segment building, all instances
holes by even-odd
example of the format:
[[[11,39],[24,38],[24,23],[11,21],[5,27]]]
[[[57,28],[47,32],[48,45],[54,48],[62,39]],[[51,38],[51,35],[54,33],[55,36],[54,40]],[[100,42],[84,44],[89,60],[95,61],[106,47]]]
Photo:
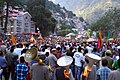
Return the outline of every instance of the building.
[[[12,31],[14,34],[19,33],[24,33],[31,32],[35,32],[35,25],[33,21],[30,19],[32,18],[30,14],[27,12],[20,12],[17,16],[15,20],[14,21],[13,25],[14,27],[13,26]]]
[[[35,32],[35,24],[32,20],[32,17],[28,12],[21,8],[17,7],[11,8],[13,7],[9,7],[9,16],[8,21],[7,32],[10,33],[12,32],[14,34],[20,33],[24,33]],[[5,12],[4,10],[4,15],[6,15]],[[5,8],[4,9],[5,11]]]

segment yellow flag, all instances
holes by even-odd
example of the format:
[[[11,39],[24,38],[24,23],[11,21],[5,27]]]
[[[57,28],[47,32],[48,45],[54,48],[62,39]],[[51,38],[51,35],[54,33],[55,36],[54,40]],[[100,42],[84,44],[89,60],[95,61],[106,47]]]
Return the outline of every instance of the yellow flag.
[[[89,39],[90,37],[90,32],[88,30],[87,35]]]
[[[16,44],[17,43],[13,35],[12,34],[11,32],[11,36],[12,44]]]

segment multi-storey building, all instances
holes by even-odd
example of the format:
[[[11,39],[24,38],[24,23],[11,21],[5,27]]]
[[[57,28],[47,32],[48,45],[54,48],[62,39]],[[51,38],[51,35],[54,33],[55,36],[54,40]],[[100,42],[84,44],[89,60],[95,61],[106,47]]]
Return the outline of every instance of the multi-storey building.
[[[18,7],[12,8],[10,6],[9,11],[8,24],[7,28],[7,32],[10,33],[12,32],[13,34],[22,33],[35,32],[35,24],[32,20],[32,16],[26,11],[25,11],[22,9]],[[6,15],[5,13],[4,15]]]

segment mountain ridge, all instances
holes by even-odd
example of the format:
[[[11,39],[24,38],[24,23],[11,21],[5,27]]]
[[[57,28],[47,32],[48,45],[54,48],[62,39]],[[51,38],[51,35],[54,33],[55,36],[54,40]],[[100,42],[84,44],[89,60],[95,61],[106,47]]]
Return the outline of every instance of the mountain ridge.
[[[73,14],[74,12],[77,16],[81,16],[90,23],[91,23],[98,19],[107,11],[111,8],[118,7],[116,8],[120,8],[120,0],[78,0],[80,1],[76,0],[55,0],[54,3],[58,4],[58,2],[61,6],[65,6],[66,8],[67,9],[73,11]]]

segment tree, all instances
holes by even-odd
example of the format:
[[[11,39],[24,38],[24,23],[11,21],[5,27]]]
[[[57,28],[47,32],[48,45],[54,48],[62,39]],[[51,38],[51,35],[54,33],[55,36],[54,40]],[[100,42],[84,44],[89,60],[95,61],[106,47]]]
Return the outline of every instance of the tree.
[[[3,10],[3,5],[4,1],[2,0],[0,0],[0,20],[1,24],[0,22],[1,27],[3,27],[3,12],[2,14]]]
[[[111,34],[115,35],[116,34],[120,31],[120,9],[114,8],[112,9],[111,9],[107,12],[105,13],[103,17],[102,17],[94,23],[90,25],[91,30],[95,31],[99,31],[100,29],[101,27],[102,29],[102,33],[103,31],[106,36],[107,36],[108,31],[112,33]]]
[[[46,4],[47,0],[30,0],[28,3],[27,7],[30,14],[32,15],[33,19],[34,20],[36,24],[35,24],[37,29],[37,27],[38,27],[42,35],[42,36],[46,36],[50,34],[52,32],[54,32],[55,27],[57,23],[57,21],[53,18],[52,17],[52,13],[46,8]]]

